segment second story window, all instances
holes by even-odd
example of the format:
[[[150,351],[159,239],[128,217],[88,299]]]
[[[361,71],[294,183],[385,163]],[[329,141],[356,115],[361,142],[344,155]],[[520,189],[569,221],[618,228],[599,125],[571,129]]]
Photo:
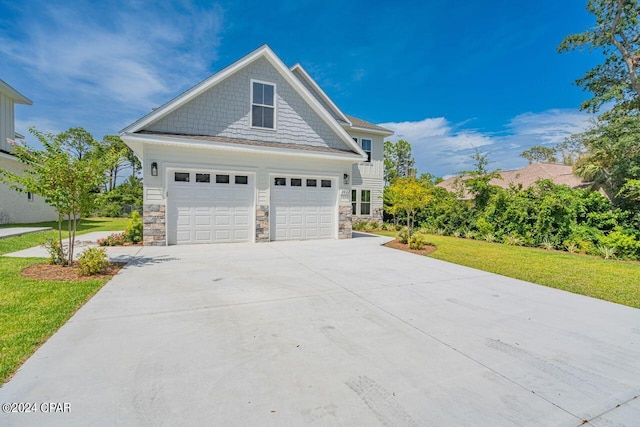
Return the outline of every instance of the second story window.
[[[361,139],[361,146],[363,150],[367,154],[368,158],[367,157],[367,162],[371,162],[371,153],[372,141],[369,139],[363,139],[365,138]]]
[[[251,126],[254,127],[270,129],[275,129],[275,85],[267,83],[252,81],[252,90],[251,96],[252,100],[251,109]]]

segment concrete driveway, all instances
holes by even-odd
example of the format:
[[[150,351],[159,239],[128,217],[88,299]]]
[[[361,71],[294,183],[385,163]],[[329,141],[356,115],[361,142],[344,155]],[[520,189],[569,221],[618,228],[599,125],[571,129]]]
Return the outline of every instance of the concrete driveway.
[[[379,246],[384,238],[365,237],[344,241],[321,241],[146,248],[28,360],[12,380],[0,389],[0,402],[44,403],[49,413],[0,414],[0,425],[197,425],[492,426],[580,426],[639,425],[640,414],[640,326],[640,311]],[[51,403],[60,403],[57,413],[51,413]]]

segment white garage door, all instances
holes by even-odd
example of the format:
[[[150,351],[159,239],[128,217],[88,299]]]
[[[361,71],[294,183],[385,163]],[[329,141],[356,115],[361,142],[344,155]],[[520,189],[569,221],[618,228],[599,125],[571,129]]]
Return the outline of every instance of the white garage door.
[[[280,177],[272,175],[270,196],[271,204],[271,240],[288,240],[311,239],[332,238],[336,236],[337,224],[336,218],[337,214],[337,190],[335,180],[300,177]]]
[[[253,240],[255,225],[253,220],[255,209],[254,201],[255,185],[253,176],[249,174],[221,172],[200,172],[174,171],[170,175],[168,202],[168,244],[212,243],[225,242],[244,242]]]

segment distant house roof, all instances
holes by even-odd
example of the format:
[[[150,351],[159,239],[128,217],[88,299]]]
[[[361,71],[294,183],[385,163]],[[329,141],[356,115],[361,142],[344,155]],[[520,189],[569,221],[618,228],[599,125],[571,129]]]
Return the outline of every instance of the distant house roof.
[[[521,185],[526,189],[539,180],[546,179],[550,180],[558,185],[566,185],[572,188],[583,188],[587,187],[591,184],[574,175],[572,166],[548,163],[533,163],[523,168],[503,171],[499,172],[503,179],[494,178],[488,184],[504,188],[508,188],[511,184],[516,185]],[[470,177],[467,176],[449,178],[436,185],[452,192],[458,192],[461,187],[461,182]],[[467,199],[473,198],[468,193],[464,193],[462,198]]]
[[[0,93],[3,93],[13,100],[15,103],[19,104],[32,105],[32,101],[30,99],[23,95],[8,84],[2,80],[0,80]]]

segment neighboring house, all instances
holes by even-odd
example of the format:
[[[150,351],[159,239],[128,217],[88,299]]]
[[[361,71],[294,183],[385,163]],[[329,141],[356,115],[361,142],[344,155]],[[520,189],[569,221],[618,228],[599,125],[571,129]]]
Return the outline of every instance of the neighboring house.
[[[350,238],[353,217],[381,220],[382,212],[383,164],[383,140],[391,131],[342,113],[299,64],[289,68],[265,45],[193,87],[121,131],[120,136],[144,162],[144,244],[150,245],[332,238]]]
[[[21,193],[0,182],[0,224],[13,223],[25,223],[55,220],[57,216],[54,209],[45,203],[41,197],[30,193]],[[9,144],[8,140],[20,139],[24,137],[15,132],[15,119],[14,104],[32,105],[32,101],[0,79],[0,168],[15,173],[21,173],[24,169],[24,165],[12,154],[13,146]]]
[[[573,170],[572,166],[539,162],[541,163],[533,163],[520,169],[501,171],[499,173],[501,177],[492,179],[488,184],[504,188],[510,187],[511,185],[520,186],[524,189],[528,188],[537,181],[542,179],[549,180],[558,185],[567,185],[572,188],[586,188],[590,187],[592,183],[584,181],[580,178],[573,174]],[[437,186],[444,188],[452,192],[461,193],[463,181],[469,176],[453,177],[440,182]],[[470,199],[473,197],[469,193],[462,191],[461,199]]]

